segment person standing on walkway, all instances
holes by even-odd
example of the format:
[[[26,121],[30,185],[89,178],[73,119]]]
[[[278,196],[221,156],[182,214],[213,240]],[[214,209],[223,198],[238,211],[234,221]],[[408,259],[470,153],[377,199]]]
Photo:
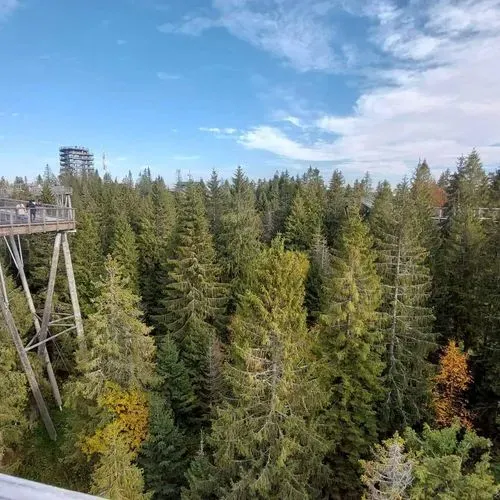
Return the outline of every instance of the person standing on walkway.
[[[35,204],[33,200],[29,200],[27,206],[29,210],[30,219],[31,223],[35,222],[36,214],[36,208]]]

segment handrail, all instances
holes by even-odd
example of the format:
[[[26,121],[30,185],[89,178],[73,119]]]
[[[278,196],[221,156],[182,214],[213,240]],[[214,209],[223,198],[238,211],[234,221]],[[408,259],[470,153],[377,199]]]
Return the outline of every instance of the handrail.
[[[55,224],[58,229],[60,222],[73,222],[75,219],[74,212],[74,208],[70,207],[62,207],[57,205],[43,204],[37,205],[33,207],[29,207],[27,202],[22,200],[0,199],[0,226],[8,225],[13,226],[27,225],[29,227],[37,225],[43,225],[44,229],[49,224]]]

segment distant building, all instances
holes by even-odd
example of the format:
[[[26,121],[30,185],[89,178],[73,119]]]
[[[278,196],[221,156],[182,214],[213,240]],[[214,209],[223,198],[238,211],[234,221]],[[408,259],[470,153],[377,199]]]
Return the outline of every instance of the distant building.
[[[60,153],[60,175],[86,175],[94,172],[94,155],[86,148],[76,146],[74,147],[61,147],[59,151]]]

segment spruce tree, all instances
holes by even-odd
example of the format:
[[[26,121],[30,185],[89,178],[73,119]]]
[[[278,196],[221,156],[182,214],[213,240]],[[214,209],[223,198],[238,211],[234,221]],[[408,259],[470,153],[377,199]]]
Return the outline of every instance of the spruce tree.
[[[154,492],[153,499],[179,499],[181,488],[185,485],[186,481],[184,476],[189,463],[188,458],[185,435],[175,424],[173,411],[159,393],[154,393],[151,397],[150,424],[148,437],[143,445],[138,464],[143,468],[145,482],[147,489]]]
[[[103,392],[106,382],[114,382],[124,389],[144,389],[153,381],[154,365],[152,361],[155,349],[153,339],[149,336],[150,330],[141,320],[142,313],[139,308],[139,298],[129,289],[128,280],[123,276],[121,266],[111,258],[108,258],[105,267],[106,274],[103,282],[98,285],[100,293],[95,304],[96,312],[90,315],[86,323],[86,336],[87,348],[77,352],[77,369],[82,375],[72,386],[73,392],[94,400]]]
[[[217,413],[208,442],[208,450],[202,451],[192,467],[189,477],[190,487],[183,497],[196,499],[207,498],[260,498],[293,499],[315,498],[319,496],[319,479],[323,472],[322,462],[326,448],[319,432],[317,419],[318,413],[326,399],[326,393],[318,383],[317,365],[313,357],[314,339],[308,332],[306,326],[306,315],[302,305],[304,297],[304,284],[308,265],[305,256],[284,250],[282,242],[278,240],[262,252],[255,269],[255,279],[242,298],[231,324],[232,338],[230,361],[225,367],[224,375],[234,397],[230,397]]]
[[[231,284],[233,301],[236,299],[236,295],[243,292],[251,277],[253,263],[260,249],[261,221],[255,207],[255,197],[253,189],[248,179],[245,175],[241,167],[238,167],[232,180],[229,202],[220,219],[220,231],[218,236],[220,260],[224,271],[225,281]]]
[[[178,347],[181,359],[185,365],[198,400],[198,416],[206,415],[212,396],[208,376],[211,349],[217,333],[214,324],[223,310],[225,289],[219,282],[219,270],[215,263],[215,254],[206,216],[201,191],[195,183],[189,182],[183,192],[179,193],[178,223],[174,236],[175,249],[169,264],[168,283],[165,291],[166,297],[162,305],[162,313],[156,317],[159,327],[172,335]]]
[[[325,210],[325,190],[323,182],[316,169],[309,168],[308,172],[304,176],[298,190],[295,195],[291,208],[290,214],[286,220],[285,229],[285,240],[291,249],[306,251],[310,250],[314,234],[322,229]]]
[[[128,449],[122,438],[118,435],[116,435],[109,449],[101,456],[96,465],[92,477],[91,493],[112,500],[146,500],[150,497],[144,494],[144,482],[141,471],[137,466],[133,464],[133,455]]]
[[[347,203],[343,174],[339,170],[335,170],[332,175],[327,192],[325,218],[325,234],[329,245],[333,247],[339,235],[339,231],[345,214],[345,210]]]
[[[421,235],[421,240],[422,246],[429,252],[428,263],[430,266],[435,260],[430,258],[436,252],[439,245],[439,224],[434,220],[436,208],[443,206],[445,202],[445,195],[444,190],[439,187],[431,174],[430,168],[425,160],[419,163],[414,172],[411,182],[411,195],[414,205],[413,209],[417,223],[422,226]]]
[[[127,279],[129,287],[136,293],[139,291],[138,280],[138,255],[135,235],[129,223],[126,218],[125,214],[121,213],[115,221],[114,233],[111,248],[111,254],[114,260],[119,264],[123,277]]]
[[[331,255],[325,238],[322,233],[318,231],[314,235],[309,256],[310,266],[307,278],[306,285],[305,305],[308,312],[308,323],[312,324],[316,323],[323,306],[324,298],[324,291],[325,283],[329,275],[331,263]]]
[[[332,481],[329,493],[332,498],[344,498],[357,494],[359,487],[359,459],[366,454],[377,435],[376,409],[382,395],[381,374],[383,367],[381,359],[382,335],[379,316],[377,312],[381,302],[381,284],[375,268],[375,255],[372,249],[372,240],[358,212],[348,214],[341,229],[337,250],[333,256],[331,273],[326,285],[325,304],[319,328],[323,354],[327,367],[326,380],[331,389],[329,406],[325,414],[325,423],[330,443],[329,464],[332,470]]]
[[[104,271],[104,261],[103,254],[95,212],[84,210],[78,210],[78,229],[74,236],[70,237],[72,249],[72,257],[74,272],[78,293],[80,306],[84,315],[87,315],[94,311],[93,301],[97,294],[96,284],[101,278]]]
[[[382,281],[383,297],[382,310],[384,314],[384,338],[386,347],[385,360],[386,369],[384,375],[387,394],[381,412],[387,429],[392,431],[421,421],[427,414],[430,397],[430,381],[433,369],[427,359],[434,346],[433,324],[434,318],[429,305],[431,289],[430,273],[427,266],[428,252],[423,246],[425,226],[422,225],[407,183],[403,182],[397,188],[394,199],[386,205],[384,214],[378,213],[372,223],[374,231],[377,235],[376,242],[378,268]]]

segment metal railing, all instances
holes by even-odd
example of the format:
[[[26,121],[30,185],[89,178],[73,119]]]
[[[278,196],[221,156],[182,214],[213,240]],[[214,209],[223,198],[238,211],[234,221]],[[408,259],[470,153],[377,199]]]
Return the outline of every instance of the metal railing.
[[[500,220],[500,208],[493,208],[479,207],[474,210],[474,215],[480,220],[491,220],[496,221]],[[449,210],[445,207],[435,207],[434,211],[434,215],[432,218],[439,221],[443,221],[448,219],[449,215]]]
[[[64,207],[55,205],[39,204],[33,207],[28,206],[28,202],[23,200],[16,200],[4,198],[0,198],[0,226],[25,226],[29,227],[34,226],[44,226],[58,227],[59,224],[66,224],[74,221],[74,209],[69,207]]]

